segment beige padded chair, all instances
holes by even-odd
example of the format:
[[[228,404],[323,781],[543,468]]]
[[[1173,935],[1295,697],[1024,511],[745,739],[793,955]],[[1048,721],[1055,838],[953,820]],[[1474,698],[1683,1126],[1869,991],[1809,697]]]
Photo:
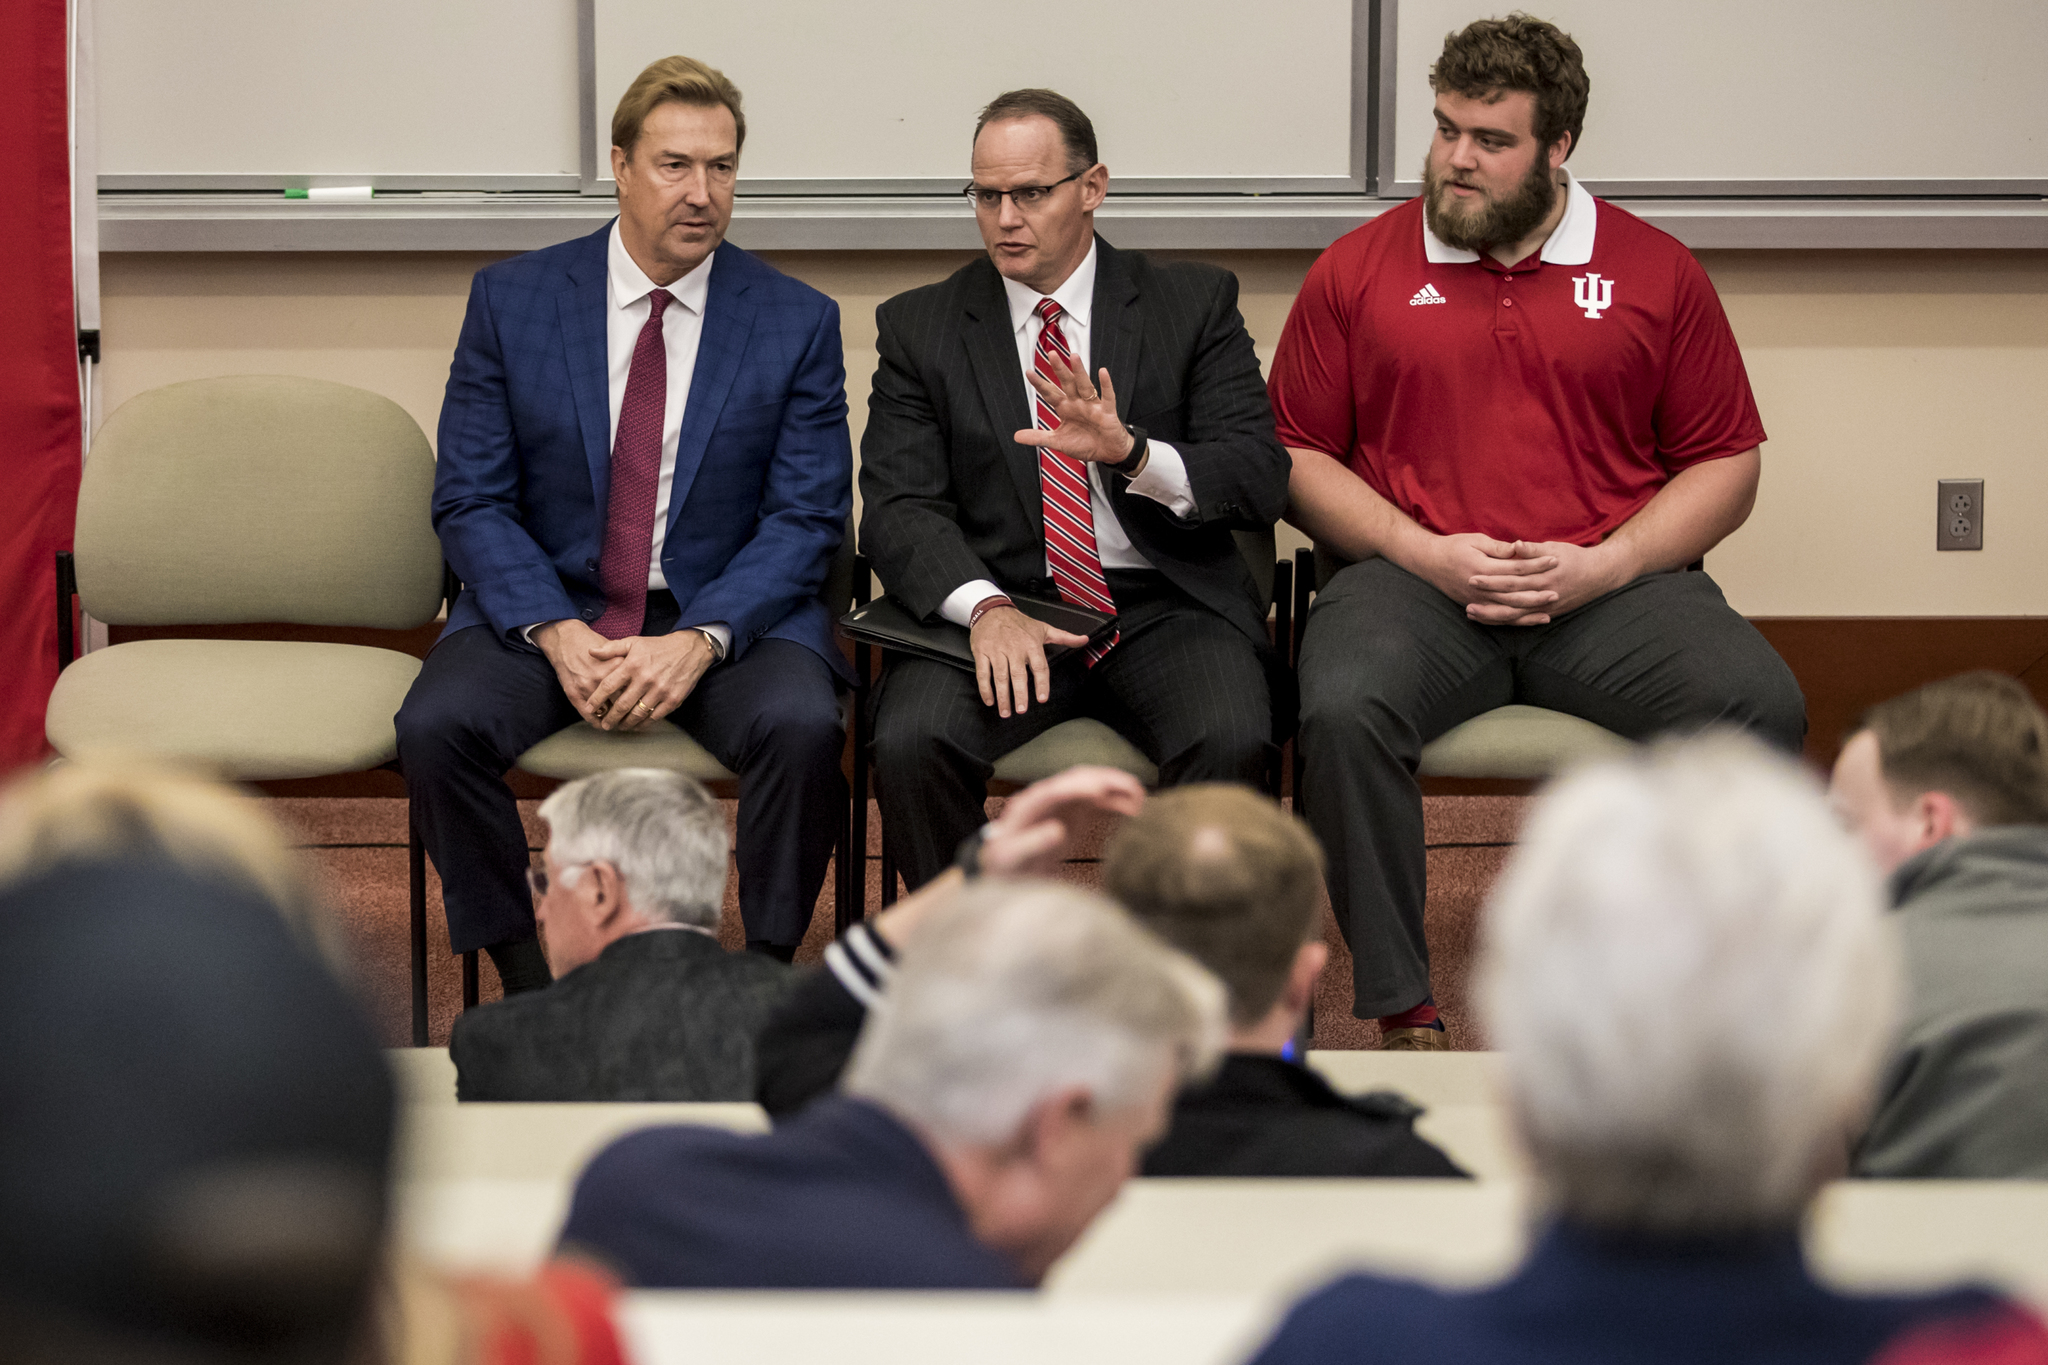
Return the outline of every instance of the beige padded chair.
[[[173,384],[134,397],[106,419],[83,469],[73,555],[59,557],[59,588],[73,585],[86,613],[112,625],[172,626],[265,623],[406,630],[431,622],[443,600],[442,554],[428,516],[435,465],[429,444],[412,417],[388,398],[336,383],[285,376],[241,376]],[[136,756],[181,764],[234,782],[302,778],[378,768],[396,759],[394,715],[419,669],[418,659],[392,650],[334,643],[162,639],[118,644],[71,662],[68,594],[60,613],[61,672],[49,702],[45,733],[61,756]]]
[[[1108,766],[1130,773],[1151,789],[1159,784],[1158,768],[1134,744],[1103,721],[1084,717],[1060,723],[995,761],[990,783],[1008,792],[1081,764]],[[1263,600],[1280,608],[1275,630],[1276,647],[1283,647],[1291,633],[1291,566],[1276,561],[1276,536],[1270,527],[1262,532],[1235,532],[1238,546]],[[896,869],[885,847],[882,859],[882,906],[892,905],[896,897]],[[855,791],[860,842],[864,848],[865,782]],[[1280,774],[1277,760],[1268,781],[1277,795]],[[1292,702],[1276,695],[1273,702],[1291,716]]]
[[[1476,781],[1530,783],[1541,781],[1576,763],[1625,751],[1631,742],[1589,721],[1563,713],[1528,705],[1512,704],[1493,709],[1462,723],[1423,747],[1418,766],[1419,777]],[[1321,547],[1297,552],[1294,662],[1298,665],[1299,641],[1307,623],[1309,594],[1325,585],[1345,562]],[[1297,810],[1303,809],[1300,794],[1302,759],[1297,741],[1293,775]]]

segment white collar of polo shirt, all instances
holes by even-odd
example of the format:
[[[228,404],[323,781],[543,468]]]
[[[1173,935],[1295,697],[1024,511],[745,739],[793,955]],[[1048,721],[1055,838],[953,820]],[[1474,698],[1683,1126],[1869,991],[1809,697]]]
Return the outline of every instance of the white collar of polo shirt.
[[[623,309],[643,300],[656,286],[634,260],[623,243],[618,222],[614,219],[608,243],[608,278],[611,304],[614,308]],[[701,318],[707,304],[709,275],[717,254],[715,249],[700,265],[666,288],[676,302]]]
[[[1597,223],[1597,206],[1593,197],[1566,168],[1567,203],[1564,215],[1541,249],[1540,260],[1545,263],[1576,266],[1589,264],[1593,252]],[[1422,228],[1426,258],[1431,263],[1477,263],[1480,259],[1479,252],[1449,247],[1430,231],[1426,212]]]
[[[1051,297],[1065,313],[1085,328],[1089,325],[1097,261],[1097,246],[1092,240],[1089,250],[1083,261],[1062,285],[1049,295],[1042,295],[1030,287],[1003,276],[1003,283],[1014,332],[1022,332],[1043,298]]]

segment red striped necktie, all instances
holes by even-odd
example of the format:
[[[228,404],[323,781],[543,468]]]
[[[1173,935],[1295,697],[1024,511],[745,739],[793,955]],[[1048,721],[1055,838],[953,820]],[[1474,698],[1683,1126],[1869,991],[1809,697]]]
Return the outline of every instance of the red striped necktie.
[[[636,340],[620,410],[610,466],[606,514],[598,576],[599,586],[606,603],[604,612],[592,625],[597,633],[612,640],[640,634],[645,615],[666,406],[666,357],[661,314],[674,297],[664,288],[655,288],[649,293],[650,313]]]
[[[1116,609],[1098,554],[1087,464],[1055,449],[1040,447],[1040,465],[1047,557],[1053,579],[1062,598],[1113,615]],[[1035,310],[1043,324],[1032,361],[1037,374],[1056,385],[1060,383],[1053,359],[1071,365],[1071,353],[1058,320],[1064,311],[1052,298],[1044,298]],[[1043,398],[1034,396],[1035,426],[1041,430],[1055,431],[1062,425],[1059,417]],[[1087,663],[1091,668],[1118,642],[1119,633],[1088,650]]]

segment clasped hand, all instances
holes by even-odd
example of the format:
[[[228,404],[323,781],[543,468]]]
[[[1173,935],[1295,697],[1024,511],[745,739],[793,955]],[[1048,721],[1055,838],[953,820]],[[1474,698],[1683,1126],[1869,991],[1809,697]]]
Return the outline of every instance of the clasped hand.
[[[578,619],[554,622],[535,630],[532,637],[556,669],[558,680],[572,704],[591,724],[608,731],[635,732],[664,717],[683,702],[716,659],[715,649],[701,632],[691,629],[655,637],[634,636],[610,641]]]
[[[1463,607],[1469,620],[1488,625],[1541,625],[1627,583],[1632,575],[1611,543],[1587,548],[1565,542],[1504,542],[1476,533],[1435,537],[1425,558],[1423,577]]]

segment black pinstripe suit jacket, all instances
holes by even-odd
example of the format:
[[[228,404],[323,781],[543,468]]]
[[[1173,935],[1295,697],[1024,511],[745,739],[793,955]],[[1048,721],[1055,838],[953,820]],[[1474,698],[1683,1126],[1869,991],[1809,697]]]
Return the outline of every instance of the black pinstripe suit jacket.
[[[940,282],[896,296],[877,309],[879,357],[862,445],[860,541],[886,588],[919,616],[929,616],[962,583],[986,577],[1011,590],[1027,590],[1044,582],[1044,530],[1037,451],[1011,438],[1032,423],[1001,276],[985,256]],[[1230,531],[1270,527],[1284,508],[1291,460],[1277,438],[1254,347],[1237,310],[1237,281],[1229,271],[1199,263],[1156,264],[1139,253],[1118,251],[1097,236],[1098,263],[1091,315],[1091,371],[1110,369],[1122,419],[1175,446],[1187,467],[1197,509],[1185,522],[1149,498],[1128,495],[1123,477],[1109,477],[1111,503],[1134,547],[1178,586],[1264,645],[1264,609]]]

